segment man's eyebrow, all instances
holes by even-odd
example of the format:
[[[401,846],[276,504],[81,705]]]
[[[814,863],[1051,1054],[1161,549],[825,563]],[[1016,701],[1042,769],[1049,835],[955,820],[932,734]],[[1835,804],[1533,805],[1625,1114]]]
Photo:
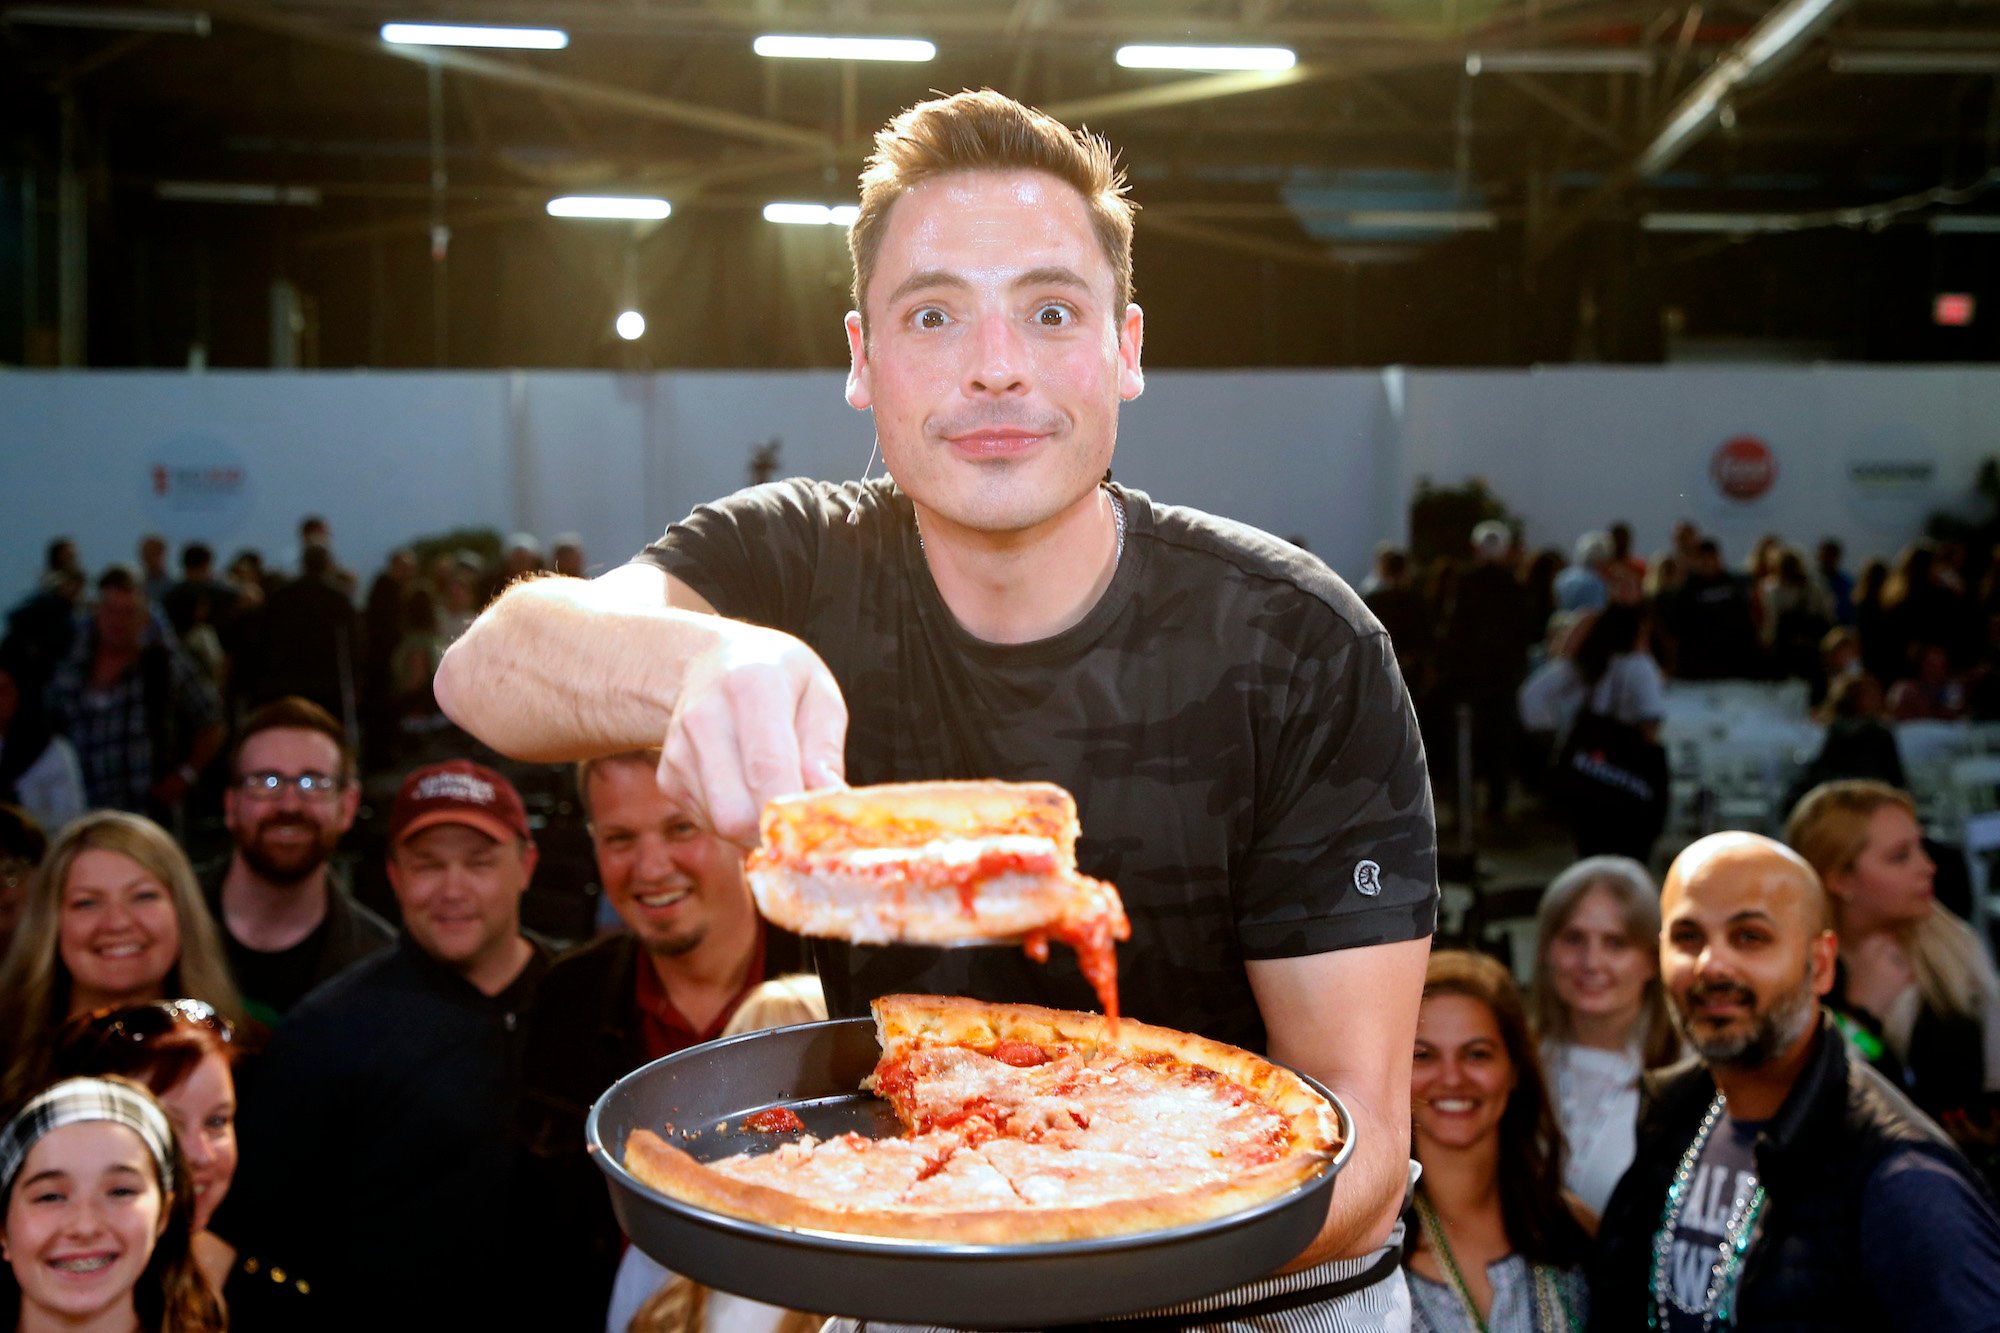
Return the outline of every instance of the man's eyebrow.
[[[1757,922],[1775,924],[1775,917],[1767,910],[1754,908],[1740,911],[1731,915],[1728,921],[1732,924],[1740,924],[1748,922]]]
[[[1043,266],[1026,271],[1015,278],[1011,284],[1016,288],[1043,286],[1068,286],[1087,289],[1089,285],[1086,280],[1073,270],[1063,266]]]
[[[914,292],[941,287],[959,289],[969,288],[970,284],[964,277],[945,270],[932,269],[919,271],[904,279],[887,297],[886,304],[893,304]]]

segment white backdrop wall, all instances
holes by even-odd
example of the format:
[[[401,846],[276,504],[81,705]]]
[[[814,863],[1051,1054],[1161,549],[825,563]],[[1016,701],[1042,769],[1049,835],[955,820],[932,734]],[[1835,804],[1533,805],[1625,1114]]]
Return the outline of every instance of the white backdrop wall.
[[[75,535],[89,566],[130,557],[139,532],[210,541],[222,557],[247,544],[289,565],[301,514],[325,514],[342,560],[366,575],[402,540],[463,525],[581,534],[595,566],[621,560],[693,505],[743,485],[753,450],[778,440],[781,475],[857,477],[870,453],[870,419],[845,406],[840,373],[97,373],[0,375],[0,601],[26,591],[50,535]],[[1147,394],[1124,410],[1115,472],[1128,485],[1303,539],[1345,575],[1359,578],[1377,541],[1405,537],[1407,500],[1420,476],[1446,485],[1481,476],[1521,518],[1531,543],[1568,546],[1580,530],[1624,517],[1648,551],[1662,545],[1675,518],[1692,517],[1738,557],[1766,530],[1800,541],[1840,535],[1857,557],[1902,546],[1932,509],[1965,504],[1980,460],[2000,450],[2000,371],[1947,369],[1560,369],[1514,372],[1170,372],[1150,374]],[[1709,476],[1710,459],[1723,440],[1757,436],[1777,466],[1769,492],[1751,501],[1726,499]]]

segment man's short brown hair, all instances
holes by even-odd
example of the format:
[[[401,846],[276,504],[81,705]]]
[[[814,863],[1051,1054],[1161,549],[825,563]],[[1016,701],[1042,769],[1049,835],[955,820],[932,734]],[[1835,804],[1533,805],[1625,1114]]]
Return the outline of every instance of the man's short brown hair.
[[[279,698],[261,706],[251,713],[240,729],[231,756],[231,773],[238,778],[242,776],[239,766],[243,749],[251,738],[264,731],[280,729],[296,729],[317,732],[328,737],[335,745],[339,758],[340,777],[351,779],[354,775],[354,760],[343,725],[323,707],[303,697],[294,695]]]
[[[1057,120],[988,88],[923,102],[905,110],[875,135],[875,147],[861,172],[859,214],[848,235],[854,270],[853,300],[866,322],[865,297],[890,209],[904,193],[927,179],[957,172],[1036,170],[1052,175],[1078,191],[1088,209],[1098,240],[1114,272],[1115,320],[1133,296],[1131,247],[1135,206],[1126,196],[1127,181],[1105,139],[1086,130],[1072,131]]]
[[[643,765],[650,770],[658,768],[663,752],[656,747],[650,749],[629,751],[583,760],[576,765],[575,778],[580,807],[587,823],[594,819],[590,791],[591,776],[597,769],[608,763],[629,763]]]

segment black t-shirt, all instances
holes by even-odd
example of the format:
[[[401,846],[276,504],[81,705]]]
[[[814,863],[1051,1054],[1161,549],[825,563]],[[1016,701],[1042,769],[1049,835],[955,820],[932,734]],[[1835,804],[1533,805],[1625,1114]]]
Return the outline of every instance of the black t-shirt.
[[[1696,1163],[1675,1225],[1670,1252],[1666,1298],[1669,1333],[1704,1333],[1704,1312],[1710,1308],[1709,1290],[1715,1280],[1721,1246],[1728,1235],[1732,1219],[1748,1223],[1758,1179],[1753,1147],[1766,1122],[1744,1121],[1722,1116]],[[1730,1264],[1726,1289],[1716,1292],[1716,1304],[1733,1307],[1734,1279],[1740,1276],[1740,1265]]]
[[[787,631],[814,647],[831,669],[849,708],[846,772],[851,783],[986,778],[1053,781],[1075,794],[1081,818],[1079,869],[1118,885],[1134,930],[1119,952],[1121,1001],[1132,1016],[1260,1050],[1266,1034],[1243,964],[1429,936],[1436,913],[1434,820],[1421,740],[1386,634],[1347,585],[1310,554],[1259,531],[1116,487],[1128,513],[1126,549],[1107,590],[1079,624],[1045,640],[1009,646],[978,641],[958,624],[936,589],[918,542],[911,503],[889,480],[861,483],[784,482],[757,487],[696,511],[640,556],[686,582],[725,615]],[[1095,1003],[1067,950],[1040,966],[1007,949],[868,948],[820,942],[814,948],[833,1013],[857,1014],[877,995],[913,989],[1084,1009]]]
[[[317,983],[331,927],[324,916],[311,932],[297,943],[279,951],[256,950],[244,945],[225,927],[221,932],[229,967],[254,1017],[272,1027]]]

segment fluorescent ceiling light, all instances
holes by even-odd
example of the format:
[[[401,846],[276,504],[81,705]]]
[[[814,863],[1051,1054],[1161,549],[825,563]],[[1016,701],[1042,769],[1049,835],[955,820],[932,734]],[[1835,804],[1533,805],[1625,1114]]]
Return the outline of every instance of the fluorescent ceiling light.
[[[157,198],[172,201],[235,204],[318,206],[321,202],[320,192],[312,187],[251,183],[211,182],[166,180],[155,185]]]
[[[653,197],[583,196],[563,196],[549,201],[545,208],[550,216],[570,218],[654,220],[667,218],[671,212],[671,204],[665,199]]]
[[[763,216],[766,221],[774,223],[804,225],[830,225],[851,227],[858,217],[858,205],[848,205],[831,207],[814,203],[774,202],[764,206]]]
[[[1903,74],[1907,73],[1986,74],[2000,72],[2000,52],[1962,51],[1852,51],[1836,53],[1828,61],[1832,72],[1850,74]]]
[[[1697,212],[1675,213],[1661,212],[1645,214],[1640,221],[1642,229],[1650,232],[1740,235],[1754,233],[1788,232],[1800,229],[1803,224],[1798,216],[1792,214]]]
[[[1127,68],[1205,71],[1279,71],[1292,68],[1296,63],[1296,55],[1291,49],[1280,47],[1191,46],[1169,45],[1128,45],[1119,48],[1115,55],[1116,64]]]
[[[85,28],[120,31],[182,34],[206,37],[210,31],[210,18],[206,13],[73,5],[11,6],[2,16],[8,24]]]
[[[1345,213],[1345,222],[1353,228],[1384,230],[1435,231],[1491,231],[1498,224],[1494,212],[1484,210],[1357,210]]]
[[[569,41],[567,34],[559,29],[400,23],[382,25],[380,32],[381,40],[394,44],[484,47],[516,49],[558,50],[565,48]]]
[[[1610,49],[1553,49],[1549,50],[1506,50],[1469,52],[1465,59],[1466,73],[1475,76],[1485,73],[1648,73],[1655,67],[1653,57],[1646,51]]]
[[[841,37],[767,34],[757,37],[752,44],[754,52],[763,57],[922,62],[933,60],[936,53],[935,44],[918,39]]]
[[[1935,234],[2000,234],[2000,215],[1972,215],[1942,214],[1929,218],[1928,229]]]

